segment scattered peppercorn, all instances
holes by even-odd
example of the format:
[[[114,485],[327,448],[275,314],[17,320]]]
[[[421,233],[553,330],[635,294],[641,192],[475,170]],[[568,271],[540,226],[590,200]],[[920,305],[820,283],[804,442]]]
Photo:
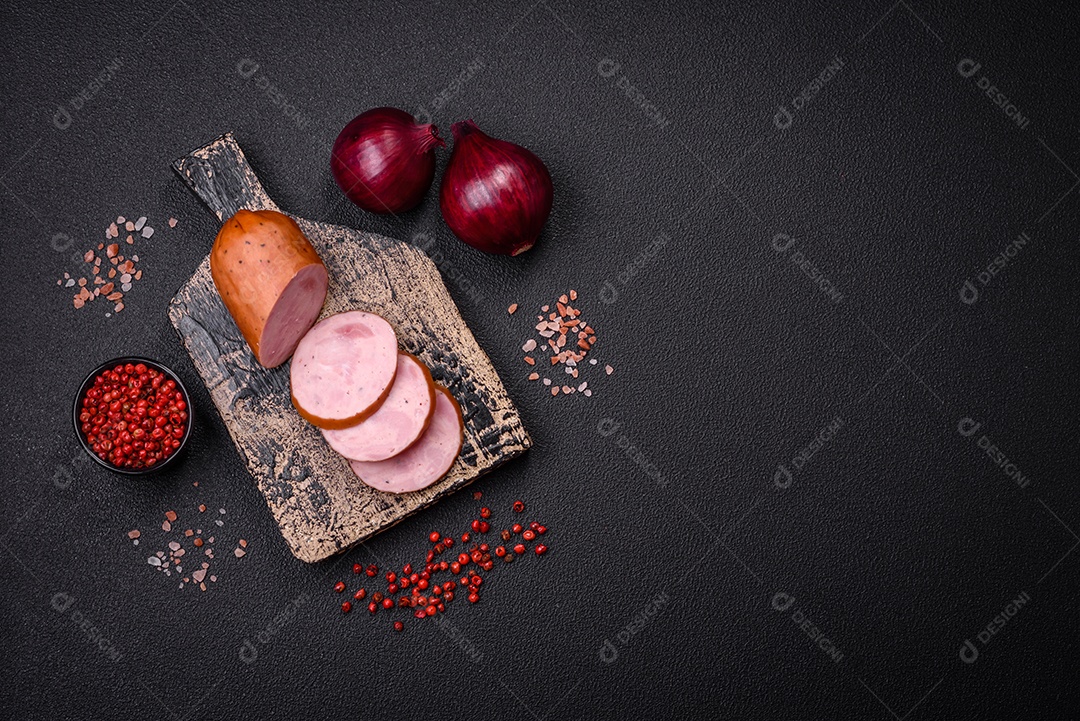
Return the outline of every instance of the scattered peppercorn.
[[[480,589],[486,579],[480,573],[493,571],[495,558],[501,558],[506,563],[511,563],[528,551],[524,543],[518,543],[510,549],[509,544],[492,547],[485,542],[462,548],[457,555],[436,562],[435,557],[451,548],[457,538],[432,531],[427,538],[433,544],[427,552],[423,569],[418,573],[413,571],[413,564],[405,564],[400,575],[388,570],[384,575],[386,582],[385,592],[375,591],[370,595],[369,614],[376,614],[380,606],[388,612],[396,608],[411,608],[415,618],[422,619],[446,612],[446,606],[454,600],[459,585],[471,604],[479,603]],[[511,530],[504,529],[498,532],[503,542],[511,541],[513,534],[520,534],[523,541],[532,541],[548,530],[536,521],[530,521],[526,529],[519,523],[512,524]],[[469,525],[474,533],[487,533],[492,529],[487,520],[493,515],[490,508],[482,507],[479,513],[480,517],[472,520]],[[364,573],[373,579],[379,572],[377,564],[362,565],[357,563],[352,566],[354,574]],[[356,590],[352,598],[360,602],[368,597],[367,591],[361,588]],[[455,580],[441,580],[437,574],[448,571],[455,575]],[[467,544],[473,539],[468,531],[460,535],[462,545]],[[516,500],[513,505],[514,511],[520,513],[524,511],[524,503]],[[538,555],[544,555],[548,549],[539,543],[533,550]],[[398,632],[404,630],[404,621],[393,621],[393,629]],[[345,589],[345,583],[339,580],[334,587],[335,592],[342,593]],[[341,605],[342,613],[350,613],[352,605],[349,600]],[[411,587],[411,593],[398,597],[397,593]]]

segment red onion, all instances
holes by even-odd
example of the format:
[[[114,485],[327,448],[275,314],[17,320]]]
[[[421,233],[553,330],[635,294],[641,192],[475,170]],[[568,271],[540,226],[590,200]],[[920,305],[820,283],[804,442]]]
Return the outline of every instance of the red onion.
[[[454,147],[442,180],[440,192],[440,205],[443,217],[454,233],[464,242],[482,251],[497,254],[517,255],[528,250],[534,245],[551,210],[553,199],[553,186],[548,170],[537,156],[523,147],[490,137],[481,131],[472,120],[452,124]]]
[[[408,210],[418,205],[433,182],[435,167],[434,147],[445,146],[435,125],[418,123],[410,114],[394,108],[384,107],[370,110],[358,116],[344,127],[334,143],[331,161],[331,170],[336,182],[349,199],[364,210],[376,213],[396,213]]]

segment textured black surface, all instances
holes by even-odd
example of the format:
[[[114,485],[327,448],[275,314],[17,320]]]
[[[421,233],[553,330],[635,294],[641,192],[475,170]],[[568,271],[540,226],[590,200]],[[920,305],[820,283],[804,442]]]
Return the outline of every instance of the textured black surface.
[[[962,9],[945,2],[872,2],[853,7],[738,2],[711,8],[551,2],[494,8],[425,3],[384,8],[181,3],[83,9],[69,2],[4,9],[1,183],[7,329],[0,424],[7,489],[0,526],[1,715],[7,718],[368,718],[403,714],[479,718],[641,717],[647,711],[720,718],[1070,718],[1079,711],[1078,664],[1077,411],[1071,376],[1076,356],[1077,14],[1067,3]],[[386,617],[342,616],[329,586],[353,563],[415,561],[430,529],[461,530],[478,506],[467,491],[381,535],[334,566],[310,567],[292,559],[216,416],[201,413],[185,462],[152,480],[122,479],[82,462],[67,420],[70,396],[87,370],[109,355],[150,355],[181,372],[201,410],[210,404],[166,318],[166,303],[209,247],[217,223],[168,168],[173,158],[232,128],[274,199],[297,214],[430,245],[464,314],[516,399],[536,447],[477,486],[500,515],[517,496],[549,526],[551,553],[493,574],[480,605],[453,604],[443,630],[416,622],[394,635]],[[385,104],[430,114],[441,127],[470,116],[488,133],[526,145],[547,162],[556,186],[555,209],[538,247],[519,259],[484,257],[453,240],[439,217],[434,191],[419,209],[398,219],[369,216],[343,202],[326,168],[335,131],[362,109]],[[530,309],[575,286],[602,335],[597,354],[617,367],[591,397],[552,398],[526,381],[519,350],[531,316],[506,316],[510,301]],[[143,254],[148,274],[118,318],[74,308],[55,280],[118,213],[181,221]],[[197,503],[228,508],[229,534],[251,540],[250,553],[205,594],[179,589],[144,563],[165,509],[189,513]],[[1023,232],[1030,239],[986,286],[976,276]],[[1021,489],[978,445],[984,436],[1030,481]],[[841,427],[799,470],[792,460],[836,417]],[[98,649],[72,619],[76,610],[112,642],[119,660]],[[986,645],[977,636],[1021,594],[1029,598]],[[838,289],[836,303],[791,261],[804,257]],[[1021,126],[978,87],[983,77],[1021,110]],[[119,57],[120,67],[76,110],[70,100]],[[791,100],[832,65],[839,70],[801,110]],[[625,284],[618,274],[659,237],[668,240]],[[836,661],[798,626],[800,613],[832,641]],[[668,598],[636,633],[618,636],[662,592]],[[299,606],[263,644],[258,635],[299,598]],[[967,278],[981,291],[973,305],[959,299]],[[57,592],[76,599],[62,614],[50,604]],[[254,663],[241,661],[245,638],[258,645]],[[980,653],[973,664],[960,659],[966,638]],[[134,549],[124,533],[141,528],[147,543]],[[957,430],[966,417],[983,424],[969,437]],[[968,78],[957,67],[968,57],[982,66]],[[776,127],[780,105],[793,114],[789,128]]]

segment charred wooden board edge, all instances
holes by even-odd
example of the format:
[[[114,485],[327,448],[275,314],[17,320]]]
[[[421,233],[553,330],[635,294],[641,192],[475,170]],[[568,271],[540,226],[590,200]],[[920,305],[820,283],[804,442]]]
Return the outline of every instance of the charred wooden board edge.
[[[235,388],[229,389],[237,377],[220,348],[223,338],[211,338],[211,332],[188,314],[188,304],[214,293],[206,259],[169,303],[169,318],[215,402],[233,441],[258,484],[293,555],[306,562],[322,561],[366,540],[465,486],[527,450],[532,444],[517,411],[492,364],[461,317],[433,261],[418,247],[379,235],[297,218],[302,225],[309,225],[323,233],[351,235],[372,248],[407,254],[430,276],[432,290],[447,309],[448,322],[461,327],[465,349],[450,355],[466,373],[444,366],[447,379],[482,384],[484,395],[496,403],[494,408],[480,401],[490,420],[486,426],[471,427],[472,454],[462,453],[447,476],[429,488],[410,494],[392,495],[371,488],[361,493],[392,497],[373,513],[373,523],[345,523],[315,526],[309,511],[279,495],[275,488],[288,483],[292,499],[306,492],[275,471],[276,465],[264,465],[241,436],[242,426],[234,414]],[[269,198],[231,133],[227,133],[173,163],[173,169],[221,220],[228,217],[241,207],[278,210],[276,204]],[[203,333],[185,332],[184,325],[198,325]],[[358,513],[352,505],[340,511],[344,515]],[[200,348],[198,338],[205,335],[208,348]],[[329,520],[340,518],[337,510],[329,510]],[[319,482],[318,488],[325,493],[329,486]],[[330,479],[334,491],[344,488]],[[351,295],[348,303],[364,303]],[[498,443],[490,436],[497,431]],[[251,355],[245,344],[242,352]],[[209,347],[218,351],[207,355]]]
[[[253,210],[280,210],[265,190],[244,155],[231,130],[201,147],[174,161],[171,167],[222,223],[242,208]],[[229,173],[219,172],[228,167]]]

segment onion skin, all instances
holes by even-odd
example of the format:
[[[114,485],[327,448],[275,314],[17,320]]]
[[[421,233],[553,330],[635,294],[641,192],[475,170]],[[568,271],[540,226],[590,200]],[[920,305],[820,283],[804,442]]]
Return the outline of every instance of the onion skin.
[[[433,181],[435,170],[435,146],[446,146],[435,125],[418,123],[415,118],[402,110],[384,107],[370,110],[358,116],[345,126],[334,143],[331,160],[331,170],[337,184],[349,199],[362,209],[375,213],[400,213],[411,209],[420,203]]]
[[[472,120],[452,124],[454,147],[442,180],[440,191],[440,208],[445,221],[458,238],[473,247],[488,253],[515,256],[528,250],[535,244],[551,210],[553,199],[553,187],[550,175],[543,162],[529,150],[509,142],[492,138],[481,131]]]

